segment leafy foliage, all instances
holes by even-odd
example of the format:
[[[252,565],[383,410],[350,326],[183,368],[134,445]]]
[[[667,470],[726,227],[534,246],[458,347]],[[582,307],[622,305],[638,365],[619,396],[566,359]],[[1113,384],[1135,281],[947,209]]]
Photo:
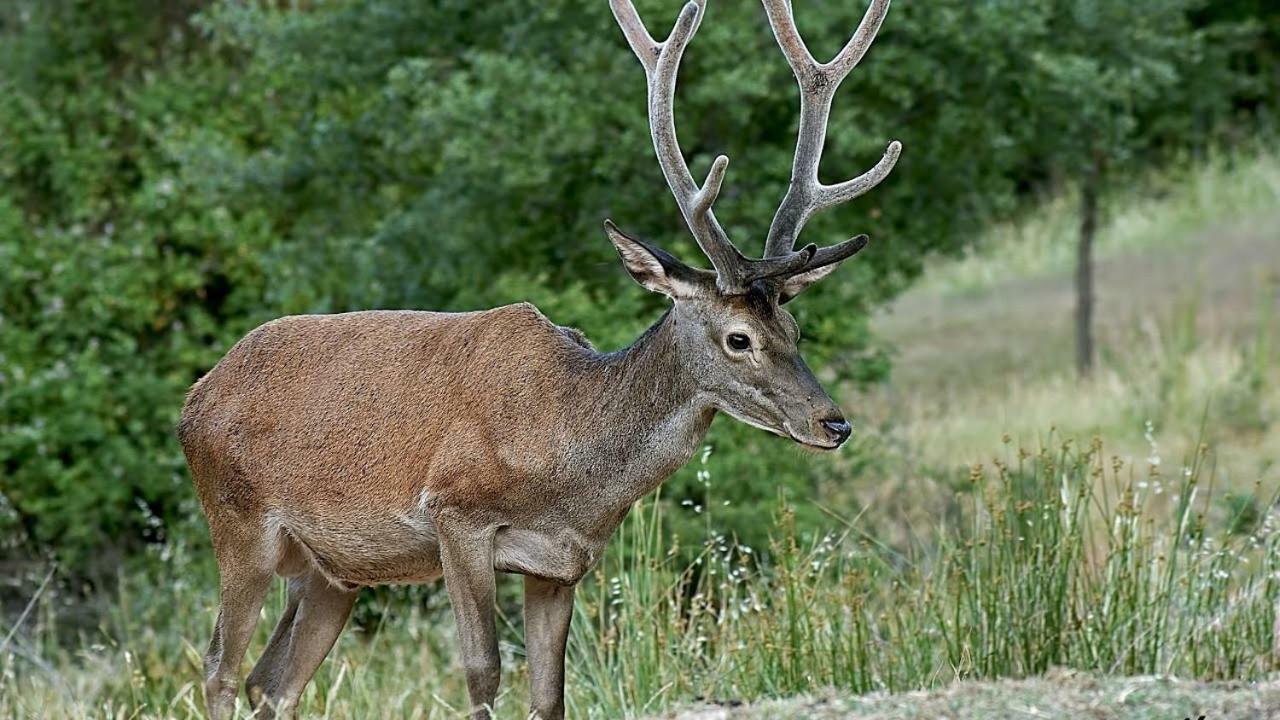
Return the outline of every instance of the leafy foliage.
[[[261,216],[231,213],[192,189],[183,147],[203,118],[234,125],[249,107],[215,113],[226,102],[229,68],[195,61],[192,48],[200,45],[166,2],[49,3],[23,6],[23,21],[6,42],[5,86],[0,97],[0,335],[0,407],[3,413],[0,454],[7,521],[19,527],[30,549],[58,547],[66,561],[78,565],[94,548],[122,548],[161,532],[161,522],[188,512],[189,485],[171,431],[184,390],[248,322],[259,302],[260,252],[271,238]]]
[[[281,11],[271,3],[18,0],[0,11],[0,528],[27,554],[52,550],[78,569],[105,547],[127,551],[197,516],[173,433],[184,390],[250,327],[279,314],[387,307],[466,309],[531,299],[556,321],[581,326],[603,349],[622,346],[658,315],[661,301],[630,286],[599,232],[605,216],[691,260],[699,257],[665,189],[647,137],[643,75],[601,2],[493,3],[348,0]],[[804,239],[826,244],[865,230],[878,240],[872,251],[796,303],[810,361],[834,381],[871,382],[888,373],[888,354],[868,332],[867,312],[910,282],[926,253],[955,251],[987,220],[1005,215],[1045,180],[1069,173],[1080,153],[1076,130],[1098,128],[1108,148],[1194,147],[1233,107],[1245,44],[1216,49],[1212,36],[1238,32],[1211,17],[1192,28],[1188,3],[1042,0],[904,0],[896,5],[876,46],[835,100],[823,178],[847,178],[875,160],[889,137],[903,140],[907,150],[892,178],[861,201],[814,219]],[[677,104],[683,143],[696,175],[721,151],[734,159],[718,213],[741,247],[756,252],[787,181],[796,125],[794,82],[755,4],[715,3],[687,56]],[[710,464],[718,477],[733,478],[733,530],[759,544],[765,532],[750,510],[781,490],[808,491],[819,476],[841,471],[831,460],[800,463],[762,435],[721,421],[712,431]],[[818,56],[833,55],[859,20],[857,3],[816,0],[797,7],[799,25]],[[644,2],[639,9],[659,36],[675,17],[672,3]],[[693,468],[679,475],[667,497],[699,500],[699,482]]]

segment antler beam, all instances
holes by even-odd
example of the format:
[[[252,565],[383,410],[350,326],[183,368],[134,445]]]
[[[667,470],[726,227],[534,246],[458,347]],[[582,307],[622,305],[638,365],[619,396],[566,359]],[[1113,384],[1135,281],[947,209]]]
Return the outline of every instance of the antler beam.
[[[890,0],[873,0],[854,34],[831,62],[819,63],[814,59],[796,28],[790,0],[763,0],[773,33],[796,78],[801,90],[799,132],[789,188],[773,219],[765,245],[765,257],[772,257],[790,253],[801,230],[810,217],[818,211],[856,198],[879,184],[892,170],[902,150],[899,141],[890,142],[883,157],[872,169],[853,179],[833,185],[823,185],[818,179],[818,167],[824,145],[832,99],[841,82],[865,55],[881,25],[890,5]],[[865,236],[859,245],[856,238],[818,252],[810,268],[838,261],[860,250],[866,243]]]
[[[679,146],[674,121],[674,95],[678,68],[685,48],[700,24],[705,0],[686,3],[667,39],[658,44],[648,32],[630,0],[610,0],[611,9],[629,44],[645,69],[648,88],[648,114],[653,144],[662,172],[695,239],[725,283],[734,277],[743,257],[732,244],[715,218],[712,207],[721,187],[728,160],[724,155],[717,157],[702,187],[696,185]],[[737,288],[721,287],[726,290]]]

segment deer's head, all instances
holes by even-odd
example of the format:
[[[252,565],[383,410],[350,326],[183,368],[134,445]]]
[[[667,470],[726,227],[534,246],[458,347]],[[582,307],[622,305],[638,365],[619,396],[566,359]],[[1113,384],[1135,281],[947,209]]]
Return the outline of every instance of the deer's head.
[[[850,436],[850,426],[836,404],[822,388],[798,352],[799,327],[783,305],[865,247],[869,239],[863,234],[821,250],[811,243],[796,251],[795,240],[808,218],[818,210],[853,199],[871,189],[889,174],[902,148],[893,141],[877,165],[859,177],[830,186],[818,182],[817,174],[832,98],[839,84],[866,52],[887,11],[890,0],[875,0],[852,38],[835,58],[826,64],[815,61],[796,30],[788,0],[763,0],[772,30],[801,87],[800,127],[790,184],[770,227],[762,259],[747,258],[736,248],[714,216],[712,206],[720,190],[729,159],[717,157],[704,184],[696,185],[677,143],[673,109],[675,83],[680,59],[703,17],[705,0],[688,2],[667,39],[659,44],[649,34],[629,0],[611,0],[612,11],[648,77],[648,114],[653,142],[664,176],[697,243],[715,270],[695,269],[656,247],[626,235],[606,220],[606,231],[630,274],[644,287],[672,298],[676,351],[700,388],[720,411],[813,448],[836,449]]]

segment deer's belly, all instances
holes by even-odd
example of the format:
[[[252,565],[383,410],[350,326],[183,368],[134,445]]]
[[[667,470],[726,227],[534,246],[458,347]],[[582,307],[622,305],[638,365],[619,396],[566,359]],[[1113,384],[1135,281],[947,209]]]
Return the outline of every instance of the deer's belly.
[[[358,512],[313,514],[303,511],[279,512],[274,515],[283,534],[299,552],[289,554],[303,557],[332,581],[346,585],[367,585],[431,582],[443,575],[437,522],[428,508],[429,495],[424,492],[416,503],[382,509],[367,505]],[[625,514],[625,510],[580,529],[569,526],[535,527],[520,524],[500,525],[493,533],[493,568],[497,571],[537,576],[566,585],[577,583],[598,560],[613,529]]]
[[[345,585],[369,585],[430,582],[439,578],[442,574],[438,537],[430,519],[424,515],[389,513],[385,516],[353,518],[351,523],[329,518],[324,522],[310,522],[304,517],[281,518],[281,527],[300,555],[333,582]]]

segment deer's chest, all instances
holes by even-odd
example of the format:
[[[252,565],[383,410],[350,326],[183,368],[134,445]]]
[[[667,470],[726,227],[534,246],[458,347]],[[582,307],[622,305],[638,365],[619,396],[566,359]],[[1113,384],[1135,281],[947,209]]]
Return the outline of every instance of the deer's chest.
[[[467,468],[449,476],[476,479],[476,485],[440,483],[432,487],[434,508],[450,508],[452,512],[472,516],[481,524],[494,529],[494,568],[500,571],[532,575],[567,584],[576,583],[599,559],[612,535],[636,501],[656,488],[694,454],[711,416],[682,407],[650,423],[601,425],[609,431],[592,433],[570,432],[552,425],[539,433],[517,433],[492,443],[493,453],[471,455],[485,460],[468,469],[462,460],[447,465]]]

